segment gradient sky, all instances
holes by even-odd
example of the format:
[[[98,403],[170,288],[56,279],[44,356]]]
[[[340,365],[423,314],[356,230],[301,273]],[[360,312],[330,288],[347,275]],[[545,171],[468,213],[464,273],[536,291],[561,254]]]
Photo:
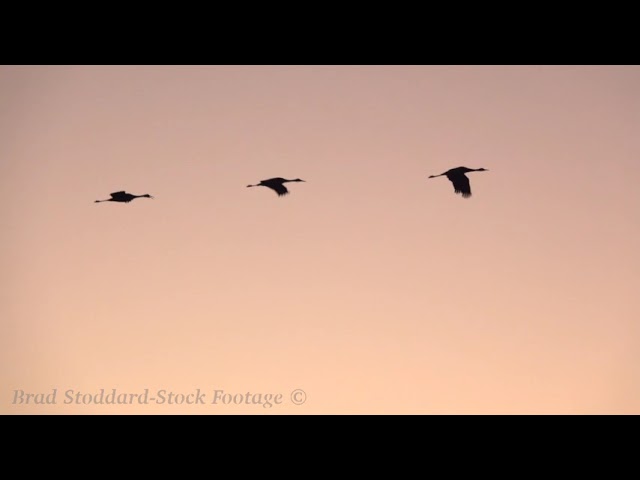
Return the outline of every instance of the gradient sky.
[[[0,413],[383,414],[640,413],[640,221],[640,66],[0,66],[0,217],[2,221],[0,329]],[[216,389],[231,393],[282,393],[284,403],[267,410],[257,405],[63,405],[65,390],[97,394],[101,388],[127,393],[169,391],[188,393],[200,388],[210,402]],[[470,174],[473,198],[462,199],[446,178],[426,179],[458,165],[489,170]],[[290,186],[291,195],[280,198],[268,189],[244,186],[275,176],[307,180]],[[12,405],[14,390],[45,394],[57,387],[57,405]],[[93,202],[119,190],[156,196],[126,204]],[[307,402],[294,406],[289,392],[304,389]]]

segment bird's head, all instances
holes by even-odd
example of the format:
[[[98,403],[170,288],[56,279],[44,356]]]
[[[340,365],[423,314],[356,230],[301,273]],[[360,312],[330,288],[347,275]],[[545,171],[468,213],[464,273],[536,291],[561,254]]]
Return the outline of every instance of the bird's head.
[[[294,182],[305,182],[305,181],[299,178],[295,179],[290,181]]]
[[[480,169],[476,169],[476,171],[488,171],[487,169],[483,168],[478,168]]]
[[[153,199],[154,197],[149,194],[145,194],[140,197],[150,198]]]

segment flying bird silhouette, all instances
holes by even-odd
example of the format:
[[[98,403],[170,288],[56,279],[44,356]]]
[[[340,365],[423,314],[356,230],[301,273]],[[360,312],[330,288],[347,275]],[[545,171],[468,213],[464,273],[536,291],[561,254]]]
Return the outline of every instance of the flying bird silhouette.
[[[108,201],[128,203],[134,200],[132,199],[145,197],[146,198],[153,198],[150,194],[139,195],[135,195],[128,193],[124,191],[120,191],[116,192],[110,194],[112,198],[104,200],[96,200],[95,203],[103,202]]]
[[[472,169],[465,167],[458,167],[449,170],[439,175],[432,175],[427,178],[435,178],[441,176],[445,176],[453,183],[455,194],[461,194],[464,198],[468,198],[472,196],[469,180],[465,174],[465,173],[477,171],[488,171],[486,168]]]
[[[290,180],[279,177],[269,179],[260,181],[258,184],[252,185],[247,185],[247,188],[252,187],[260,186],[264,186],[270,188],[276,192],[278,196],[283,196],[289,194],[288,189],[284,185],[284,183],[291,182],[306,182],[298,178],[296,179]]]

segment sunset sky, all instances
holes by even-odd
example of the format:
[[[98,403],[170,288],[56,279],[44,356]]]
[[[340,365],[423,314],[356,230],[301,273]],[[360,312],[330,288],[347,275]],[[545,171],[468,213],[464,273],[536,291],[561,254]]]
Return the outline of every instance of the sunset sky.
[[[640,66],[0,66],[0,217],[2,225],[0,264],[0,414],[640,414]],[[64,404],[66,390],[96,395],[101,391],[123,393],[206,393],[206,405],[133,404],[129,405]],[[216,389],[229,394],[282,394],[280,405],[212,404]],[[427,179],[459,165],[489,170],[469,174],[473,197],[462,199],[445,177]],[[301,178],[307,182],[289,184],[290,195],[281,198],[268,188],[245,188],[269,177]],[[14,404],[16,392],[48,394],[57,389],[56,404]],[[127,203],[93,203],[119,190],[155,196]]]

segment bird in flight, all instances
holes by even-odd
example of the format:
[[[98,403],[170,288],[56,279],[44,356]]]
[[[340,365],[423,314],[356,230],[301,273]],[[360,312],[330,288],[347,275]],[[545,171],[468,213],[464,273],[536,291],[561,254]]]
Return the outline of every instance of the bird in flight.
[[[488,171],[486,168],[472,169],[465,167],[458,167],[449,170],[439,175],[432,175],[427,178],[433,178],[441,176],[445,176],[453,183],[455,194],[461,194],[464,198],[468,198],[472,196],[469,180],[465,174],[465,173],[477,171]]]
[[[305,182],[299,178],[291,180],[286,179],[279,177],[269,179],[260,181],[258,184],[252,185],[247,185],[247,187],[264,186],[270,188],[276,192],[278,196],[283,196],[289,194],[288,189],[284,185],[284,183],[291,182]]]
[[[135,195],[128,193],[124,191],[120,191],[116,192],[110,194],[112,198],[104,200],[96,200],[95,203],[103,202],[108,201],[119,202],[130,203],[133,199],[142,197],[149,198],[153,198],[150,194],[139,195]]]

